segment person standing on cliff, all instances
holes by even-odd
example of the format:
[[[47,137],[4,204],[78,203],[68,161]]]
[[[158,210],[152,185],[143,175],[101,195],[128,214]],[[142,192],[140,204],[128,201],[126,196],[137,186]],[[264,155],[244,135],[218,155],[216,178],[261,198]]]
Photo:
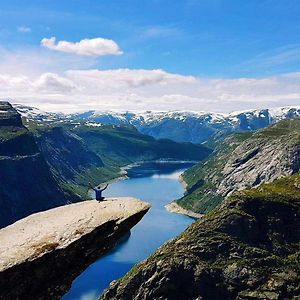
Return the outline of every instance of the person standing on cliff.
[[[101,188],[101,185],[95,186],[97,187],[92,188],[95,192],[96,200],[98,201],[102,201],[106,198],[102,196],[102,192],[107,189],[108,185],[107,183],[106,186],[103,188]]]

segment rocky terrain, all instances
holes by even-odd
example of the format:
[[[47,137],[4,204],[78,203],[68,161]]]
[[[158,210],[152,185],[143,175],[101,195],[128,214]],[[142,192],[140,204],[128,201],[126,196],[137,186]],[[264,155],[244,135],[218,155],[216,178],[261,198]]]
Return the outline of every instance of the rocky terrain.
[[[200,163],[186,172],[183,177],[187,184],[187,191],[184,197],[177,202],[181,207],[200,213],[207,213],[215,207],[226,197],[235,191],[257,186],[266,182],[271,182],[278,178],[296,173],[300,168],[300,118],[290,120],[284,120],[265,129],[255,132],[236,133],[229,136],[219,143],[210,158],[204,162]]]
[[[34,214],[0,230],[0,299],[59,299],[69,288],[74,278],[78,276],[86,267],[114,246],[120,237],[130,230],[143,216],[150,209],[148,204],[132,198],[110,198],[103,202],[92,200],[63,206],[39,213]]]
[[[235,193],[231,196],[218,208],[190,226],[187,230],[178,237],[164,245],[145,261],[137,265],[123,278],[112,283],[101,298],[102,300],[115,299],[131,300],[146,299],[152,300],[165,299],[179,300],[183,299],[190,300],[200,299],[213,300],[217,299],[221,300],[234,299],[240,300],[261,299],[279,300],[288,299],[299,299],[300,288],[300,178],[299,173],[268,184],[264,184],[257,188]]]
[[[67,196],[61,188],[57,184],[51,172],[31,133],[23,125],[20,116],[14,108],[7,102],[0,102],[0,198],[0,228],[30,214],[39,211],[67,203]]]

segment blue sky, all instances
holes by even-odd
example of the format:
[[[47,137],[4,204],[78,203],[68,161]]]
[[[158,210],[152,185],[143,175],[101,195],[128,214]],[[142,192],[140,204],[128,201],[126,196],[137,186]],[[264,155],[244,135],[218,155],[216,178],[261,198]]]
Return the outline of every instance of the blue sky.
[[[69,69],[86,70],[90,69],[107,70],[121,69],[140,70],[153,70],[160,69],[169,74],[177,74],[199,78],[225,80],[246,78],[263,79],[290,73],[297,73],[300,69],[300,2],[295,0],[181,0],[107,0],[101,1],[91,0],[69,1],[65,0],[33,1],[21,1],[12,0],[0,2],[0,48],[7,63],[1,67],[8,72],[25,73],[29,67],[25,64],[23,70],[16,68],[27,60],[34,74],[34,64],[36,64],[36,73],[49,72],[62,76]],[[49,49],[40,45],[42,39],[55,37],[57,41],[79,42],[84,39],[102,38],[112,40],[118,45],[123,54],[117,55],[82,56]],[[45,60],[48,68],[41,66]],[[23,57],[21,63],[18,63],[18,57]],[[9,69],[8,64],[17,64]],[[293,105],[300,99],[293,99]],[[137,93],[141,96],[145,91]],[[244,108],[237,104],[236,108]],[[187,95],[195,98],[197,95]],[[294,94],[299,91],[290,91]],[[31,61],[34,56],[36,61]],[[235,109],[234,105],[229,109]],[[177,90],[176,95],[181,93]],[[289,102],[279,102],[284,104]]]

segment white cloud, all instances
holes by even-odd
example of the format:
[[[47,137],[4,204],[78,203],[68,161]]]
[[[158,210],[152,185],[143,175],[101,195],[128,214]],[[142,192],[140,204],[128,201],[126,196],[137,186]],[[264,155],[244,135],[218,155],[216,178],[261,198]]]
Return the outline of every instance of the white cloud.
[[[119,55],[123,54],[119,47],[117,43],[112,40],[108,39],[100,38],[88,39],[84,39],[78,42],[58,41],[56,44],[56,40],[55,36],[50,38],[43,38],[41,41],[41,45],[49,49],[62,52],[88,56],[96,56],[115,55]]]
[[[117,70],[70,70],[61,75],[53,73],[44,73],[39,76],[16,76],[0,75],[0,88],[2,96],[14,98],[19,102],[40,106],[44,109],[60,111],[73,111],[93,109],[112,110],[189,110],[227,112],[240,109],[258,108],[300,104],[300,74],[286,74],[281,76],[259,79],[250,78],[230,79],[206,79],[169,73],[162,70],[141,70],[119,69]]]
[[[37,80],[32,83],[34,87],[37,92],[56,93],[69,93],[77,89],[76,85],[71,81],[65,78],[61,77],[56,74],[52,73],[43,73]]]
[[[26,26],[21,26],[17,28],[17,31],[23,33],[30,33],[31,32],[31,28]]]
[[[197,80],[191,76],[185,76],[176,74],[168,73],[164,71],[159,69],[155,70],[135,69],[126,69],[104,70],[99,70],[95,69],[93,70],[73,70],[66,72],[67,76],[71,78],[76,81],[80,80],[79,81],[86,84],[89,88],[92,86],[99,89],[103,89],[110,90],[112,89],[120,91],[120,89],[129,88],[137,88],[144,87],[150,85],[165,85],[175,83],[191,83]]]
[[[12,98],[16,102],[39,107],[45,110],[70,112],[94,109],[101,110],[187,110],[202,111],[228,112],[238,110],[293,105],[300,105],[300,73],[291,73],[262,78],[239,78],[233,79],[196,77],[170,73],[163,70],[127,69],[100,70],[96,69],[80,70],[71,69],[64,71],[60,69],[48,71],[53,64],[65,63],[69,56],[60,58],[29,54],[25,56],[20,55],[20,61],[15,54],[13,60],[5,60],[10,67],[14,65],[12,69],[6,67],[4,63],[0,61],[0,98]],[[44,68],[30,69],[30,65],[47,66]],[[69,66],[77,65],[72,60]],[[23,65],[27,57],[31,58]]]

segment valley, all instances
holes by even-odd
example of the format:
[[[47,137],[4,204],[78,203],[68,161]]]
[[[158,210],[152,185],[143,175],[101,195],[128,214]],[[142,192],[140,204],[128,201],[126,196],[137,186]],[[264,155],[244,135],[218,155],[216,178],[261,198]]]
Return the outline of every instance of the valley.
[[[217,0],[154,0],[146,1],[52,0],[40,1],[2,0],[0,6],[0,300],[300,300],[300,13],[300,0],[253,0],[249,1]]]
[[[188,299],[294,299],[299,293],[299,254],[300,236],[299,223],[300,121],[296,107],[267,111],[267,115],[256,112],[231,115],[231,119],[213,116],[209,122],[220,122],[213,130],[192,125],[191,118],[201,126],[203,114],[169,113],[159,120],[159,114],[147,114],[147,120],[130,113],[116,117],[119,121],[106,114],[97,119],[95,114],[69,115],[42,112],[37,109],[16,105],[17,110],[9,102],[0,102],[0,207],[2,234],[29,219],[39,222],[38,216],[59,209],[69,210],[74,205],[87,204],[94,197],[89,188],[101,183],[111,182],[104,194],[105,198],[134,197],[150,203],[152,207],[142,219],[148,207],[137,220],[122,229],[115,239],[108,238],[107,246],[97,248],[92,242],[82,247],[84,253],[71,252],[69,259],[74,261],[83,254],[82,263],[76,269],[66,265],[64,271],[71,273],[64,279],[55,280],[55,272],[49,276],[42,272],[48,278],[53,277],[45,288],[47,293],[30,285],[35,279],[25,284],[22,278],[11,275],[20,282],[21,289],[14,292],[22,296],[32,289],[37,297],[70,300],[88,296],[94,299],[134,299]],[[193,127],[204,133],[197,141],[191,136],[184,138],[178,132],[173,137],[172,129]],[[154,131],[145,135],[146,123],[163,127],[169,133],[160,140]],[[37,270],[46,266],[53,256],[57,262],[56,247],[50,249],[45,246],[46,251]],[[1,298],[9,294],[9,283],[4,281]],[[10,269],[2,274],[14,274]],[[46,230],[50,223],[45,218]],[[96,236],[102,241],[103,233]]]
[[[132,163],[144,160],[201,160],[208,156],[212,150],[204,146],[187,143],[179,143],[169,140],[157,140],[152,137],[141,134],[133,126],[121,126],[107,125],[95,127],[88,126],[84,123],[71,121],[63,125],[56,123],[51,124],[32,121],[22,123],[20,114],[7,102],[2,102],[0,109],[0,133],[1,137],[0,144],[0,164],[2,164],[0,176],[2,183],[0,187],[0,213],[2,217],[1,226],[7,225],[32,213],[72,202],[76,202],[86,198],[90,187],[122,176],[121,168]]]

